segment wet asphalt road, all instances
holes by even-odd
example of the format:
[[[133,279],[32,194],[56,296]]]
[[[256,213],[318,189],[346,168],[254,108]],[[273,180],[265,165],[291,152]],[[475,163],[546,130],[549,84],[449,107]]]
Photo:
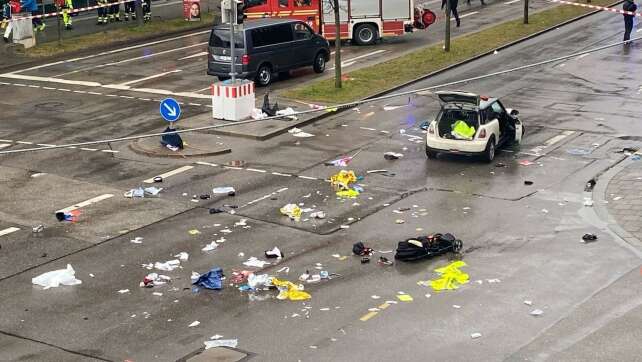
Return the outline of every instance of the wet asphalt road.
[[[585,182],[620,161],[619,148],[638,145],[642,131],[639,122],[642,76],[632,70],[641,63],[640,44],[627,49],[618,47],[528,71],[487,79],[457,88],[500,97],[506,105],[517,109],[528,130],[522,146],[501,151],[493,165],[455,156],[426,161],[419,122],[434,115],[438,105],[428,94],[353,109],[302,128],[316,136],[301,139],[285,134],[263,142],[203,133],[213,145],[218,142],[233,148],[229,155],[180,160],[154,159],[133,153],[126,143],[5,156],[0,159],[0,230],[20,228],[0,237],[0,284],[3,309],[0,315],[0,360],[95,360],[173,361],[197,351],[212,334],[239,339],[238,349],[261,361],[576,360],[635,360],[639,355],[640,277],[641,251],[615,237],[590,208],[583,207]],[[111,54],[17,73],[42,77],[65,73],[66,82],[0,77],[0,101],[3,110],[0,136],[3,149],[16,149],[38,144],[56,144],[157,131],[161,128],[154,93],[90,86],[81,82],[113,84],[173,70],[158,58],[132,60],[112,66],[73,71],[126,59]],[[421,87],[504,69],[620,40],[622,19],[612,14],[599,14],[416,85]],[[287,257],[264,271],[294,281],[305,271],[317,272],[316,266],[342,276],[329,281],[305,286],[313,298],[306,303],[275,300],[273,290],[250,295],[226,284],[223,291],[190,290],[190,272],[205,272],[215,265],[222,267],[228,277],[250,256],[259,256],[276,245]],[[433,269],[449,263],[449,256],[418,263],[381,266],[350,256],[352,243],[362,241],[390,259],[397,240],[433,232],[451,232],[464,241],[463,259],[472,281],[455,292],[437,293],[416,283],[436,277]],[[363,176],[364,193],[354,200],[337,200],[325,179],[339,169],[322,165],[325,161],[359,152],[349,168]],[[191,255],[178,270],[164,273],[173,277],[173,283],[148,290],[137,286],[148,272],[141,264],[170,260],[182,250]],[[82,285],[44,290],[31,285],[30,278],[70,263]],[[160,198],[126,199],[121,194],[153,176],[179,169],[165,180]],[[327,212],[327,219],[292,222],[278,213],[279,207],[292,202]],[[104,195],[114,195],[83,208],[78,224],[61,224],[54,221],[53,211]],[[184,68],[167,76],[174,92],[197,90],[199,73]],[[193,202],[191,198],[223,185],[235,186],[238,195]],[[185,115],[205,112],[206,99],[185,97]],[[208,214],[208,207],[238,205],[235,214]],[[599,242],[581,245],[580,236],[590,231],[599,234]],[[226,241],[209,254],[200,249],[223,236]],[[402,160],[386,161],[382,156],[387,150],[404,153]],[[245,161],[241,169],[213,166],[236,160]],[[392,177],[365,173],[376,168],[395,173]],[[400,291],[414,297],[412,302],[400,302],[396,296]],[[32,234],[31,225],[46,224],[44,233]],[[171,44],[158,44],[155,53],[173,49]],[[138,74],[132,79],[118,70],[128,70]],[[534,309],[544,310],[539,318],[528,314]],[[156,84],[140,84],[140,88],[154,88]],[[129,242],[142,236],[142,245]],[[290,273],[277,272],[286,265]],[[368,309],[381,307],[374,315]]]

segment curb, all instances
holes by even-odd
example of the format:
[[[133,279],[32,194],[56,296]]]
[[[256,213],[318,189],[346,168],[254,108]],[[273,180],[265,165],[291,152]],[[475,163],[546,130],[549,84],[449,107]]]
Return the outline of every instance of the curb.
[[[568,20],[556,25],[508,43],[497,48],[440,69],[393,87],[358,100],[361,101],[379,97],[430,78],[440,74],[451,70],[492,54],[496,51],[505,49],[549,32],[564,26],[583,19],[594,14],[601,12],[601,10],[595,10]],[[337,114],[349,109],[356,107],[354,106],[349,106],[338,109],[336,112],[331,112],[298,124],[302,126],[324,119],[331,114]],[[617,1],[607,6],[612,7],[623,2],[622,0]],[[274,134],[275,136],[279,134]]]
[[[115,48],[139,45],[151,41],[161,40],[177,36],[185,35],[192,32],[211,29],[212,24],[206,24],[196,27],[159,34],[153,34],[140,38],[116,42],[105,45],[98,45],[87,48],[81,50],[66,52],[48,57],[44,57],[16,64],[4,66],[0,66],[0,72],[10,72],[18,70],[22,68],[36,66],[47,63],[58,61],[69,58],[75,58],[92,54],[96,52],[111,50]]]
[[[609,169],[595,176],[596,184],[592,192],[592,195],[594,202],[593,208],[598,217],[604,220],[608,228],[628,244],[642,251],[642,242],[637,238],[622,228],[608,210],[608,208],[604,202],[607,188],[613,178],[619,173],[636,161],[632,161],[628,157],[624,157]]]
[[[139,155],[150,157],[166,158],[179,159],[199,157],[212,156],[220,155],[230,153],[232,152],[231,148],[225,148],[215,151],[210,151],[191,154],[185,154],[184,152],[189,150],[192,148],[188,146],[182,151],[174,153],[161,153],[157,151],[146,149],[137,144],[139,142],[133,142],[128,145],[130,150]]]

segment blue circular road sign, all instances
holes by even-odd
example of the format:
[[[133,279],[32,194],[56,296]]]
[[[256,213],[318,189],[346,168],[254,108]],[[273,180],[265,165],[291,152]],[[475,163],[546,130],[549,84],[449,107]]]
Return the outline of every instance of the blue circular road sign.
[[[162,100],[160,104],[160,114],[165,120],[169,122],[173,122],[177,121],[180,117],[181,113],[181,109],[179,103],[175,99],[171,98],[167,98]]]

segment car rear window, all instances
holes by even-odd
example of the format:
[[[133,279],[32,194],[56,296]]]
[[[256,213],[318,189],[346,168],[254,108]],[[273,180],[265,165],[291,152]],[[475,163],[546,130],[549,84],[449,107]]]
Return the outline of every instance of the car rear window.
[[[291,24],[287,23],[267,27],[252,29],[251,34],[253,47],[258,47],[271,45],[293,41],[293,33]]]
[[[229,29],[214,29],[211,33],[209,44],[211,47],[230,48],[230,33]],[[236,31],[235,36],[234,42],[236,48],[244,48],[244,37],[242,32]]]

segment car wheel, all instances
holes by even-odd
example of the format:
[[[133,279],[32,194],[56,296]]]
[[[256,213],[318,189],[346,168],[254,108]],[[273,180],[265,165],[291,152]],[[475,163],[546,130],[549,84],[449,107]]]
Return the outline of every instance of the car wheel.
[[[358,26],[355,30],[354,40],[357,44],[362,45],[370,45],[374,44],[377,39],[377,31],[375,27],[371,24],[363,24]]]
[[[486,148],[484,152],[484,161],[488,162],[492,162],[494,160],[495,156],[496,149],[496,145],[494,137],[491,137],[486,146]]]
[[[428,147],[426,147],[426,155],[428,159],[435,159],[437,157],[437,153],[428,149]]]
[[[270,84],[272,80],[272,71],[270,66],[266,64],[262,64],[259,68],[257,72],[256,79],[257,84],[260,86],[266,86]]]
[[[317,73],[322,73],[325,71],[326,65],[325,54],[322,52],[318,52],[314,60],[313,66],[313,70]]]

